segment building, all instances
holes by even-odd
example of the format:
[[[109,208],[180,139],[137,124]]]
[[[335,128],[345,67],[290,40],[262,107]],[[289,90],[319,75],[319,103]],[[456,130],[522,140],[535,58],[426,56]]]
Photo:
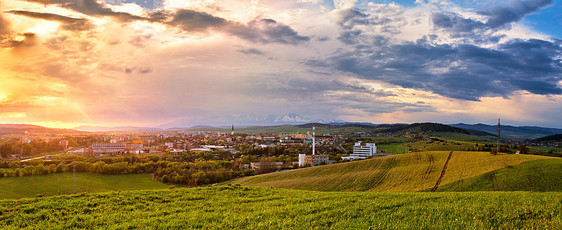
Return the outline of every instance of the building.
[[[375,143],[367,143],[363,146],[361,142],[356,142],[354,146],[353,147],[353,154],[350,154],[350,156],[344,157],[341,158],[344,160],[349,160],[364,159],[375,156],[377,149]]]
[[[69,141],[67,140],[61,140],[60,142],[59,140],[59,145],[66,149],[67,147],[68,149]]]
[[[304,167],[306,164],[306,154],[299,154],[298,163],[299,167]]]
[[[96,153],[108,153],[125,152],[127,149],[127,144],[125,143],[93,143],[91,147],[93,152]]]
[[[376,143],[366,143],[365,146],[361,145],[361,142],[356,142],[353,148],[353,154],[363,154],[371,156],[375,153],[377,152],[377,148],[375,144]]]
[[[320,165],[330,164],[330,161],[328,156],[326,155],[306,155],[305,164],[313,166]]]

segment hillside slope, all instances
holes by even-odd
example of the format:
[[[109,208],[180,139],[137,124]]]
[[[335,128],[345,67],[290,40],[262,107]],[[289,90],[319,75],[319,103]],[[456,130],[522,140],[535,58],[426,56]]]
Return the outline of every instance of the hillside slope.
[[[556,158],[554,159],[546,159],[530,161],[496,170],[473,177],[461,180],[455,182],[440,186],[437,191],[536,191],[540,192],[549,191],[553,191],[562,192],[562,158]]]
[[[560,217],[560,193],[506,192],[432,193],[382,193],[305,191],[258,187],[226,186],[216,186],[203,188],[144,191],[132,191],[47,197],[16,200],[0,200],[0,228],[11,229],[561,229],[562,225]]]
[[[429,152],[420,152],[384,157],[361,161],[337,164],[286,171],[236,179],[228,183],[238,183],[244,185],[267,186],[296,189],[326,191],[380,191],[403,192],[420,191],[433,188],[441,176],[446,161],[450,153],[449,151],[431,151]],[[530,155],[499,155],[493,156],[485,152],[464,152],[456,151],[451,154],[446,171],[440,181],[440,186],[480,175],[489,172],[529,161],[544,159],[559,159],[549,157]]]
[[[507,138],[526,139],[530,139],[542,137],[550,135],[558,134],[562,134],[562,129],[550,128],[531,126],[519,126],[501,125],[501,134],[502,138],[509,137]],[[465,129],[470,129],[477,130],[493,134],[497,133],[497,125],[475,124],[468,124],[460,123],[458,124],[450,124],[450,126]]]
[[[46,196],[65,194],[69,194],[73,192],[73,173],[58,173],[56,174],[15,177],[8,177],[0,178],[0,199],[14,199],[19,198],[34,197],[38,194],[42,194]],[[152,176],[144,174],[110,175],[100,175],[84,173],[76,173],[75,181],[76,183],[76,192],[98,192],[119,191],[130,190],[153,189],[164,189],[170,185],[152,180]]]
[[[65,134],[84,134],[85,132],[75,130],[71,129],[64,129],[48,128],[40,126],[35,125],[21,124],[0,124],[0,135],[8,135],[13,134],[22,135],[26,133],[27,132],[30,134],[42,133]]]

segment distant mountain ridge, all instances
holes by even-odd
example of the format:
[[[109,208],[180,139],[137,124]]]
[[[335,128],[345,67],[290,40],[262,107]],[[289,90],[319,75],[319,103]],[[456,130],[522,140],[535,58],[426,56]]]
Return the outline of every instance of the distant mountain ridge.
[[[394,133],[398,134],[415,133],[424,133],[428,134],[434,132],[445,132],[465,134],[489,138],[497,136],[497,126],[481,124],[473,124],[475,125],[461,123],[457,124],[445,124],[429,122],[406,124],[402,123],[392,124],[377,124],[365,122],[337,122],[325,123],[315,122],[311,123],[288,125],[260,125],[250,126],[244,131],[260,131],[271,130],[277,128],[284,128],[285,131],[287,127],[294,127],[297,129],[312,129],[313,125],[318,130],[343,128],[352,127],[363,128],[367,130],[371,130],[377,133]],[[532,139],[546,136],[558,133],[562,133],[562,129],[529,126],[515,127],[517,126],[501,125],[501,135],[502,139]],[[191,127],[190,129],[203,129],[226,128],[231,126],[225,127],[199,125]],[[235,125],[235,131],[241,127]]]
[[[445,124],[427,122],[423,123],[403,124],[376,124],[365,122],[343,122],[342,121],[325,123],[319,122],[299,124],[267,125],[250,126],[234,123],[235,130],[250,128],[263,128],[288,127],[293,126],[301,129],[305,128],[308,129],[314,126],[318,129],[329,129],[346,128],[350,127],[376,130],[377,133],[383,132],[396,133],[419,133],[442,132],[449,132],[473,135],[478,136],[495,136],[497,133],[497,126],[493,125],[479,124],[468,124],[462,123],[445,125]],[[58,129],[26,124],[0,124],[0,135],[19,134],[23,134],[27,131],[30,133],[73,133],[96,132],[135,131],[166,131],[186,129],[230,129],[231,126],[219,126],[199,125],[188,128],[180,128],[176,127],[167,129],[151,127],[124,126],[114,127],[88,126],[80,126],[73,129]],[[501,137],[507,139],[534,139],[558,134],[562,134],[562,129],[531,126],[521,126],[501,125]]]
[[[556,134],[562,134],[562,129],[552,128],[539,127],[535,126],[521,126],[501,125],[500,127],[501,131],[500,135],[502,138],[525,139],[533,139]],[[451,126],[459,128],[477,130],[493,134],[497,134],[497,125],[475,124],[469,124],[460,123],[456,124],[448,124]]]
[[[29,134],[42,133],[53,133],[57,134],[68,133],[85,133],[83,132],[78,130],[70,129],[65,129],[49,128],[36,125],[22,124],[0,124],[0,135],[8,135],[12,134],[17,135],[21,135],[25,134],[26,130]]]
[[[73,128],[76,130],[91,132],[105,132],[126,131],[161,131],[164,129],[150,127],[146,127],[128,126],[105,127],[100,126],[81,126]]]
[[[539,138],[532,140],[533,142],[540,143],[558,142],[562,142],[562,134],[554,134],[556,135],[552,135]]]

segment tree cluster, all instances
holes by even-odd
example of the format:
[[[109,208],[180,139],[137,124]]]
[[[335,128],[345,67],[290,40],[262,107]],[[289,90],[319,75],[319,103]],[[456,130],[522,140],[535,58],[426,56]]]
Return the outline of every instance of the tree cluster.
[[[0,177],[11,177],[37,175],[43,175],[57,173],[74,172],[72,171],[106,175],[125,174],[153,174],[153,179],[167,183],[172,183],[181,184],[189,186],[197,186],[221,182],[243,176],[253,175],[254,171],[250,169],[243,169],[227,161],[206,161],[202,159],[191,162],[178,162],[163,160],[142,162],[137,159],[136,161],[126,158],[112,158],[114,159],[103,161],[83,161],[52,163],[47,162],[36,164],[22,165],[18,162],[0,162],[0,166],[5,167],[0,169]]]

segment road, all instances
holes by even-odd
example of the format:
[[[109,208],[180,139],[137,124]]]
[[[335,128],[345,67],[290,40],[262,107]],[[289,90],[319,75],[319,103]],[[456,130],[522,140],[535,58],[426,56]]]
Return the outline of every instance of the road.
[[[37,157],[29,158],[21,160],[21,162],[25,162],[39,159],[42,159],[48,156],[56,156],[64,154],[65,153],[57,153],[59,154],[46,155]]]

